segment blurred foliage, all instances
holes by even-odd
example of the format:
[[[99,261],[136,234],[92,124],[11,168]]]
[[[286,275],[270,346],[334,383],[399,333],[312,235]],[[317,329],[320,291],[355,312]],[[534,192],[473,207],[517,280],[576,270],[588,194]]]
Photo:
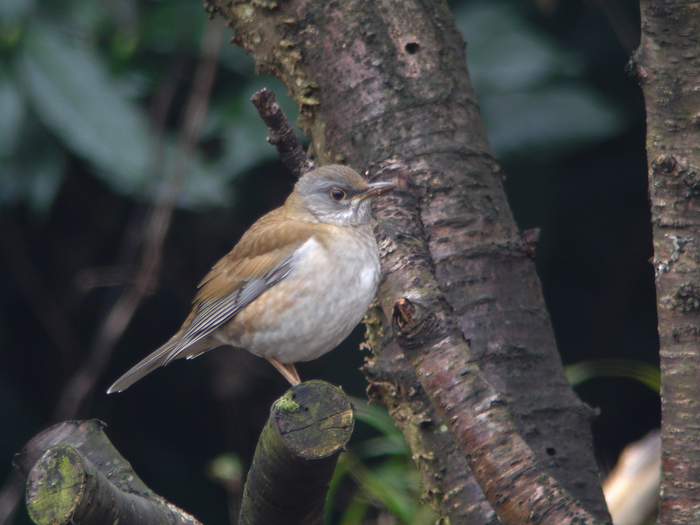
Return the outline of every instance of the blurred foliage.
[[[453,11],[458,27],[468,42],[467,55],[470,74],[479,102],[491,145],[497,158],[502,160],[510,157],[535,159],[542,157],[563,156],[590,144],[620,133],[627,123],[623,112],[599,90],[585,79],[586,65],[584,57],[562,46],[528,21],[525,11],[515,3],[497,2],[477,2],[459,5]]]
[[[348,451],[341,455],[329,489],[328,502],[325,523],[331,525],[334,507],[338,507],[336,495],[340,485],[348,477],[352,479],[357,488],[352,494],[350,501],[345,504],[338,522],[342,525],[360,525],[365,523],[370,512],[379,513],[386,510],[402,524],[425,525],[435,522],[435,516],[428,505],[420,503],[422,494],[419,475],[411,459],[410,450],[400,429],[396,426],[384,407],[376,404],[369,405],[363,399],[353,399],[357,421],[371,427],[378,435],[352,444]]]
[[[90,0],[51,1],[5,0],[0,7],[0,205],[25,201],[37,212],[47,212],[65,175],[67,154],[83,160],[93,174],[121,194],[144,198],[152,197],[157,182],[167,177],[173,164],[180,107],[174,107],[161,141],[149,114],[160,85],[171,77],[184,84],[196,58],[206,17],[199,2],[184,0],[94,2]],[[478,3],[458,5],[454,12],[459,27],[468,40],[470,69],[494,150],[498,156],[556,154],[561,155],[619,132],[626,124],[621,112],[583,79],[585,68],[582,58],[536,30],[513,3]],[[226,205],[230,200],[230,182],[257,163],[273,156],[275,151],[258,138],[266,132],[247,99],[263,85],[270,85],[283,100],[284,87],[270,76],[262,81],[253,77],[253,63],[239,50],[222,42],[225,50],[220,59],[220,80],[212,100],[206,127],[183,188],[180,204],[187,206]],[[296,113],[288,100],[282,102],[289,115]]]
[[[202,31],[208,22],[200,3],[186,0],[95,2],[91,0],[73,0],[61,3],[6,0],[0,10],[0,204],[13,205],[25,200],[37,213],[48,211],[65,175],[66,158],[69,154],[84,161],[90,172],[120,194],[149,199],[155,192],[157,183],[169,177],[175,160],[177,136],[185,93],[189,88],[188,73],[196,64]],[[224,50],[219,61],[220,79],[214,94],[200,145],[190,163],[189,173],[181,193],[180,205],[200,207],[230,203],[230,182],[257,163],[276,154],[262,139],[266,130],[247,99],[264,84],[276,90],[285,109],[291,117],[296,113],[281,84],[269,76],[263,80],[253,77],[253,65],[243,52],[223,41]],[[171,81],[180,87],[161,138],[151,114],[160,94],[159,87]]]
[[[568,381],[573,386],[577,386],[584,382],[595,378],[604,377],[624,377],[634,379],[645,385],[658,395],[660,392],[660,371],[659,367],[644,362],[625,359],[594,359],[584,361],[566,366],[565,370]]]

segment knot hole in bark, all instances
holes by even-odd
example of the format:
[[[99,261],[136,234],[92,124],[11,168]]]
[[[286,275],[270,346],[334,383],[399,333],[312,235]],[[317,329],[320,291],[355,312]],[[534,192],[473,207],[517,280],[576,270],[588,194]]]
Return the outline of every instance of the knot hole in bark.
[[[668,175],[672,174],[676,170],[677,162],[674,156],[666,154],[662,154],[652,161],[652,167],[655,169],[660,170],[661,173]]]
[[[407,54],[413,55],[419,53],[421,49],[419,43],[415,42],[410,42],[406,44],[405,45],[405,50]]]
[[[410,348],[420,346],[434,333],[438,326],[437,319],[433,313],[418,303],[413,303],[405,298],[399,298],[394,303],[392,317],[392,327],[398,343],[402,348]]]

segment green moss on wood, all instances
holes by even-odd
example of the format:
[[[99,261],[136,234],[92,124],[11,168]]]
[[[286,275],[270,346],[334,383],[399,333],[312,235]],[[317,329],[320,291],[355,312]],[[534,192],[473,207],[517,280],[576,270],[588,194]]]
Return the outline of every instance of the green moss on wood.
[[[86,472],[79,453],[73,447],[66,445],[60,445],[51,449],[42,457],[27,486],[27,505],[29,513],[33,521],[38,524],[44,524],[67,523],[81,500],[86,482]]]
[[[323,519],[327,489],[340,453],[346,447],[354,426],[354,412],[350,401],[340,389],[321,381],[310,381],[293,387],[275,404],[267,424],[261,434],[245,487],[239,522],[243,525],[252,524],[274,523],[278,525],[320,524]]]

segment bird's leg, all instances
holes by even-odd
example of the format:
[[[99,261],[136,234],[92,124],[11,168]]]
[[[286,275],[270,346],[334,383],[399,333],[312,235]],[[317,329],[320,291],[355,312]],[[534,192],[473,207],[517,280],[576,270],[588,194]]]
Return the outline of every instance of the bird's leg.
[[[289,382],[293,387],[301,383],[300,378],[293,364],[283,364],[277,359],[273,357],[267,359]]]

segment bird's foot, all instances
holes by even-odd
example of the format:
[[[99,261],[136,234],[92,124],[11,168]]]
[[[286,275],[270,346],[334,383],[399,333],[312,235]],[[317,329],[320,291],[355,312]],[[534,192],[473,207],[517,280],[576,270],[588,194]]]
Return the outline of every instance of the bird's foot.
[[[293,387],[301,383],[299,375],[293,363],[285,364],[282,363],[277,359],[273,357],[267,359],[289,382]]]

